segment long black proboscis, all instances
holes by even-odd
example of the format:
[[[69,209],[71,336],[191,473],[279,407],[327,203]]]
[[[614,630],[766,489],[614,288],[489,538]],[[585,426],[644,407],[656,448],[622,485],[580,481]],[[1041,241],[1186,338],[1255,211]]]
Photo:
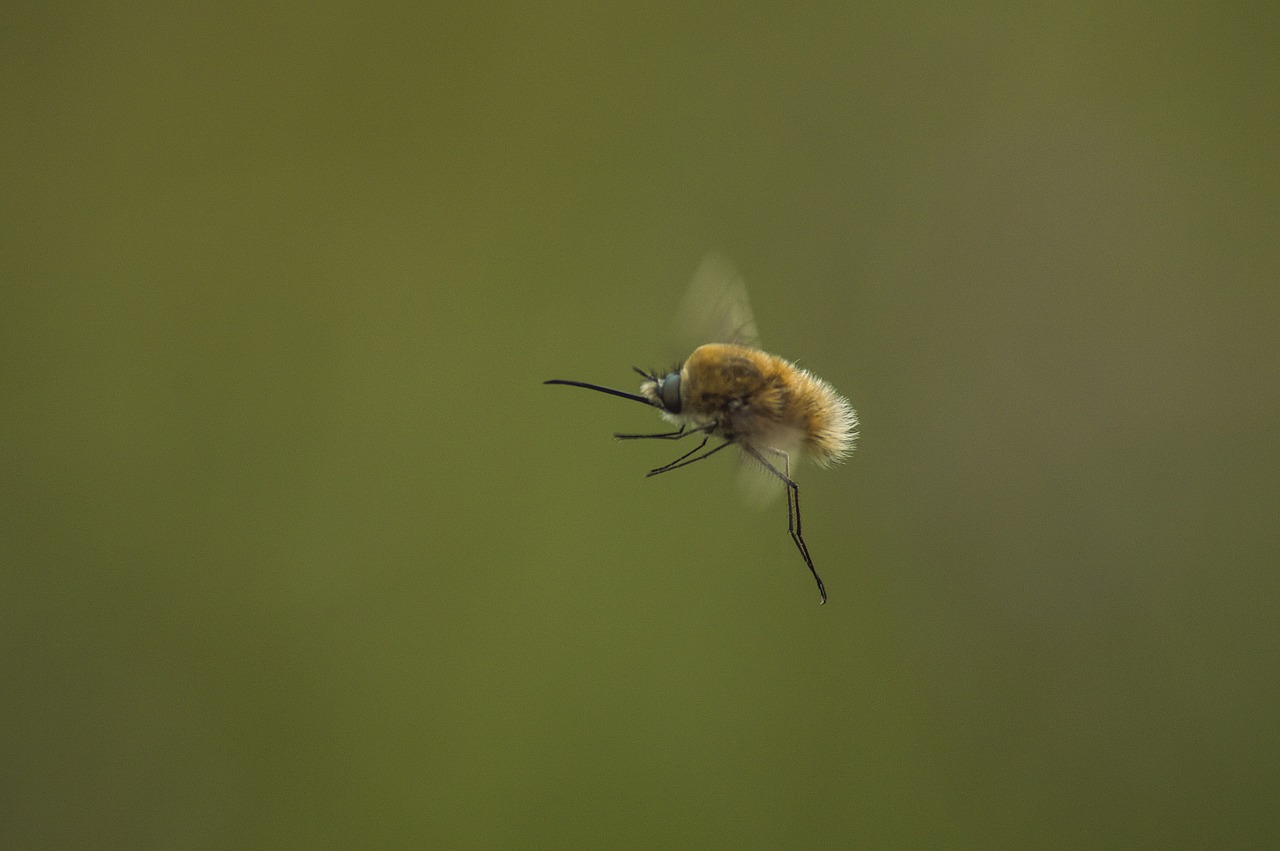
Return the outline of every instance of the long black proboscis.
[[[593,390],[600,392],[635,401],[648,405],[652,404],[649,400],[642,396],[637,395],[618,390],[582,382],[567,380],[557,380],[547,380],[543,384],[562,385],[580,387]]]

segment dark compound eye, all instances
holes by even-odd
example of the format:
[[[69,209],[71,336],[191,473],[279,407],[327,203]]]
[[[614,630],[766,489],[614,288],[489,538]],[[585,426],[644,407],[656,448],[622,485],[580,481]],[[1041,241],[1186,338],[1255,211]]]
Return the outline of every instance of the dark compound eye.
[[[664,408],[671,413],[681,413],[680,375],[677,371],[669,374],[660,382],[660,397]]]

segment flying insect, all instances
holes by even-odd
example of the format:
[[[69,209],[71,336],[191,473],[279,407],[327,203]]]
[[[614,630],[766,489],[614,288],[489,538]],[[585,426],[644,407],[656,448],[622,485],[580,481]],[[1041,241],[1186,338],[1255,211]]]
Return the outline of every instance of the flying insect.
[[[704,340],[682,363],[666,373],[632,367],[643,379],[637,394],[580,381],[553,379],[543,383],[584,388],[653,406],[677,430],[653,434],[614,434],[618,440],[702,438],[695,447],[672,461],[647,472],[648,478],[707,459],[729,446],[737,446],[745,458],[785,486],[788,504],[788,531],[818,587],[823,604],[828,596],[802,534],[798,485],[790,474],[792,458],[806,458],[825,468],[844,459],[853,449],[859,424],[853,407],[829,383],[790,361],[759,349],[758,335],[742,281],[727,260],[712,253],[705,258],[694,277],[678,317],[686,335],[700,334]],[[705,449],[712,437],[724,441]]]

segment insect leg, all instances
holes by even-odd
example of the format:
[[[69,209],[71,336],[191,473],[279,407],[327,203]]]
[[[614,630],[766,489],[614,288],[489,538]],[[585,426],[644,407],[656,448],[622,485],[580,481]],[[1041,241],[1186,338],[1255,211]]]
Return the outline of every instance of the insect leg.
[[[785,471],[780,471],[753,447],[743,443],[743,449],[786,485],[788,497],[788,520],[789,532],[801,555],[814,578],[821,596],[821,602],[825,604],[827,597],[824,585],[814,565],[802,535],[798,484],[789,477],[789,456],[784,452],[772,449],[768,450],[782,457]]]
[[[614,433],[614,438],[619,440],[638,439],[668,439],[673,440],[700,433],[709,434],[716,426],[715,422],[689,429],[687,424],[682,424],[679,430],[674,432],[653,434],[626,434]]]
[[[705,445],[710,437],[704,435],[703,440],[693,449],[685,453],[674,461],[653,470],[646,474],[646,477],[654,475],[660,472],[665,472],[674,468],[690,456],[701,450]]]
[[[696,434],[698,430],[690,431],[686,431],[686,427],[683,423],[679,430],[674,432],[654,434],[626,434],[614,433],[614,438],[619,440],[642,439],[664,439],[675,440],[691,434]]]
[[[710,436],[704,436],[702,442],[694,449],[671,462],[650,471],[645,477],[649,477],[676,469],[706,458],[732,444],[734,441],[727,441],[697,457],[689,458],[704,447]]]

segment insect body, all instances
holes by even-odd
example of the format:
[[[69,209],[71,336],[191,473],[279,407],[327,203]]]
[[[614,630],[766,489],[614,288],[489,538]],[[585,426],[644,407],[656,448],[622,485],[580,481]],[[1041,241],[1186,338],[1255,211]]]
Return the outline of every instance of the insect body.
[[[644,378],[639,395],[587,383],[556,379],[544,383],[583,387],[657,407],[665,419],[679,427],[677,431],[655,434],[614,434],[617,439],[679,439],[701,435],[699,444],[673,461],[650,471],[648,477],[667,472],[707,458],[730,445],[738,446],[745,456],[785,485],[788,499],[788,529],[815,581],[825,604],[827,595],[802,535],[798,485],[791,477],[790,466],[793,455],[807,457],[824,467],[840,461],[852,450],[858,421],[852,406],[825,381],[788,361],[741,342],[714,342],[699,346],[678,368],[666,374],[636,370]],[[699,303],[717,305],[732,318],[733,330],[724,336],[753,336],[754,329],[744,291],[725,263],[712,255],[705,261],[691,291]],[[703,451],[712,437],[724,442]],[[709,301],[704,297],[714,287],[720,291]]]
[[[798,450],[824,467],[843,459],[852,449],[857,423],[853,409],[828,383],[784,359],[746,346],[729,344],[707,344],[697,348],[678,370],[661,378],[651,374],[641,386],[641,395],[673,422],[691,425],[695,430],[764,451],[787,453]]]

